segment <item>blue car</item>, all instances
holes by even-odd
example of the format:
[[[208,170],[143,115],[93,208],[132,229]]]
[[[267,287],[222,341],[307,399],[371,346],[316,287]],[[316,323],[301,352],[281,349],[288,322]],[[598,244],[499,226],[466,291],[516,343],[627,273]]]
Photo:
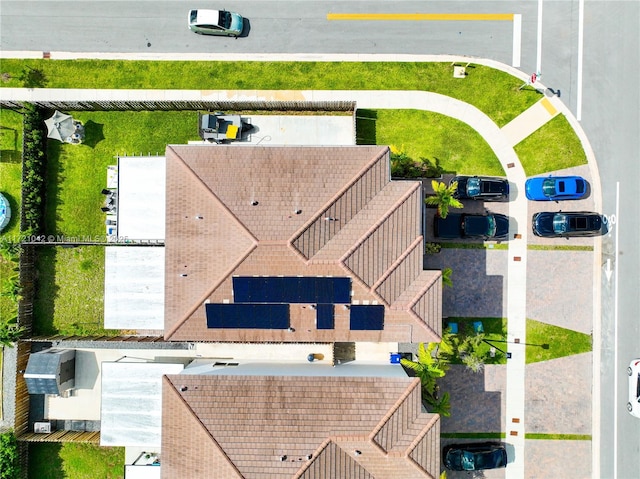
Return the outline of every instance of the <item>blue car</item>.
[[[525,192],[526,196],[529,200],[540,201],[550,201],[575,200],[583,198],[587,191],[587,182],[580,176],[550,176],[546,177],[538,177],[527,179],[525,186]]]

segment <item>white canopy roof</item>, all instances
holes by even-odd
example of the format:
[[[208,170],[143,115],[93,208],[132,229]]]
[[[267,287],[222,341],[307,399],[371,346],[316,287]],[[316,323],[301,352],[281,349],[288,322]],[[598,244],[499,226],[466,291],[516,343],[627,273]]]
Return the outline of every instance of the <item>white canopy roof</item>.
[[[162,376],[166,374],[178,374],[183,370],[183,364],[139,362],[102,362],[102,371],[101,446],[132,446],[161,447],[162,409]]]
[[[105,247],[105,283],[104,306],[104,325],[106,329],[149,329],[164,330],[164,258],[165,248],[161,246],[139,246],[125,245]]]
[[[119,157],[118,162],[118,202],[117,215],[118,237],[133,240],[164,240],[165,236],[166,169],[166,157]]]

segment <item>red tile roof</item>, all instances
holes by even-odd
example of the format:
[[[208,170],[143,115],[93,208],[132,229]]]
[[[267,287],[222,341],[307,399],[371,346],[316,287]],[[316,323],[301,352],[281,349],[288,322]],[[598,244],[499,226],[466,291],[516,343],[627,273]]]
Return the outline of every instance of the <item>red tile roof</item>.
[[[227,376],[186,375],[171,375],[163,379],[162,478],[309,478],[350,478],[405,479],[438,477],[440,464],[439,445],[439,415],[421,412],[420,381],[414,378]]]
[[[423,238],[421,234],[422,192],[420,181],[390,181],[388,148],[375,146],[330,147],[246,147],[215,145],[173,145],[167,147],[167,189],[165,259],[165,338],[169,340],[268,341],[392,341],[404,342],[438,341],[441,333],[441,272],[422,270]],[[313,327],[315,312],[300,305],[291,305],[291,325],[296,331],[260,329],[207,329],[204,303],[233,302],[232,276],[246,276],[349,276],[352,280],[353,302],[385,305],[384,331],[350,331],[347,316],[336,309],[335,330],[318,330]]]

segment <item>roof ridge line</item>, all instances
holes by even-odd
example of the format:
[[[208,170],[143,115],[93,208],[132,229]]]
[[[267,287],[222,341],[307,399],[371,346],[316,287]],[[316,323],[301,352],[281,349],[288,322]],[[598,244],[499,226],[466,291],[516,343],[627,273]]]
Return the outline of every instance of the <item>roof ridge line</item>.
[[[313,452],[312,456],[312,460],[303,465],[295,474],[292,479],[299,479],[315,461],[321,454],[323,450],[327,448],[332,442],[334,442],[331,436],[324,440],[317,449]]]
[[[222,208],[222,211],[226,213],[230,218],[233,221],[242,229],[246,232],[246,233],[254,242],[258,242],[259,240],[239,219],[226,205],[204,182],[197,173],[193,170],[189,164],[187,164],[171,145],[167,145],[167,149],[171,149],[174,154],[173,157],[179,160],[180,162],[193,178],[199,184],[209,193],[218,206]]]
[[[407,399],[421,383],[420,378],[415,378],[408,386],[405,391],[371,432],[368,439],[382,451],[386,456],[388,453],[375,439],[375,437],[388,422],[404,403]]]
[[[216,448],[223,456],[227,462],[237,473],[239,478],[243,478],[243,475],[237,468],[225,452],[223,448],[219,445],[217,441],[212,435],[197,415],[183,397],[178,392],[175,386],[172,381],[168,377],[165,373],[163,376],[163,381],[168,382],[170,389],[179,399],[186,407],[187,413],[193,417],[204,431],[210,438]]]
[[[436,413],[431,413],[432,417],[414,441],[407,449],[406,453],[406,457],[409,463],[421,472],[428,475],[428,479],[436,479],[436,476],[434,476],[411,457],[411,454],[420,443],[424,437],[440,420],[440,415]]]
[[[346,262],[347,258],[355,252],[362,243],[376,231],[416,190],[420,186],[420,182],[416,182],[413,188],[408,189],[394,204],[390,206],[383,216],[378,219],[354,244],[339,260],[341,262]]]
[[[395,261],[389,267],[371,287],[374,291],[395,271],[400,264],[404,262],[407,257],[421,244],[424,238],[423,235],[419,235]]]
[[[372,289],[350,268],[349,268],[347,264],[343,262],[339,262],[337,265],[346,271],[352,274],[352,280],[358,283],[364,290],[369,292],[376,300],[380,302],[384,305],[389,306],[388,302],[380,295],[376,291]]]
[[[237,268],[257,247],[257,245],[255,241],[244,255],[243,255],[222,275],[218,281],[214,282],[213,286],[205,291],[204,295],[187,311],[183,317],[179,320],[166,332],[165,330],[164,339],[167,340],[187,321],[188,321],[191,317],[200,307],[207,297],[211,295]]]
[[[435,337],[441,337],[441,334],[439,334],[430,326],[412,309],[405,310],[409,316],[414,318],[417,325]],[[413,330],[411,330],[411,335],[413,340]]]
[[[387,156],[390,152],[389,147],[379,147],[380,153],[376,155],[368,162],[340,189],[320,208],[318,209],[316,213],[293,234],[289,240],[292,245],[310,226],[317,222],[319,218],[323,215],[351,188],[363,177],[365,173],[371,169],[383,156]],[[312,260],[303,255],[306,261]],[[387,184],[391,182],[389,174],[389,178]]]
[[[413,300],[408,303],[409,309],[412,309],[419,300],[438,280],[438,279],[442,278],[442,270],[428,270],[438,272],[440,273],[434,275],[432,280],[421,289],[417,293]],[[427,270],[422,270],[425,271]]]
[[[408,456],[415,449],[419,443],[424,437],[429,430],[439,421],[440,417],[439,413],[429,413],[432,414],[431,418],[416,437],[409,445],[406,451]]]

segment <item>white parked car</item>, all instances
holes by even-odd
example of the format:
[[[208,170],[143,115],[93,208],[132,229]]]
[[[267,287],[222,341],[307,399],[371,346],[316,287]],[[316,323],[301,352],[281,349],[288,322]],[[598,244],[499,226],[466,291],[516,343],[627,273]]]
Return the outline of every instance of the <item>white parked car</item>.
[[[627,404],[628,411],[634,416],[640,418],[640,359],[633,359],[631,362],[627,370],[629,378],[629,401]]]
[[[215,10],[200,9],[196,10],[190,10],[188,16],[188,28],[198,34],[237,37],[242,34],[244,21],[243,17],[236,13],[223,10]]]

